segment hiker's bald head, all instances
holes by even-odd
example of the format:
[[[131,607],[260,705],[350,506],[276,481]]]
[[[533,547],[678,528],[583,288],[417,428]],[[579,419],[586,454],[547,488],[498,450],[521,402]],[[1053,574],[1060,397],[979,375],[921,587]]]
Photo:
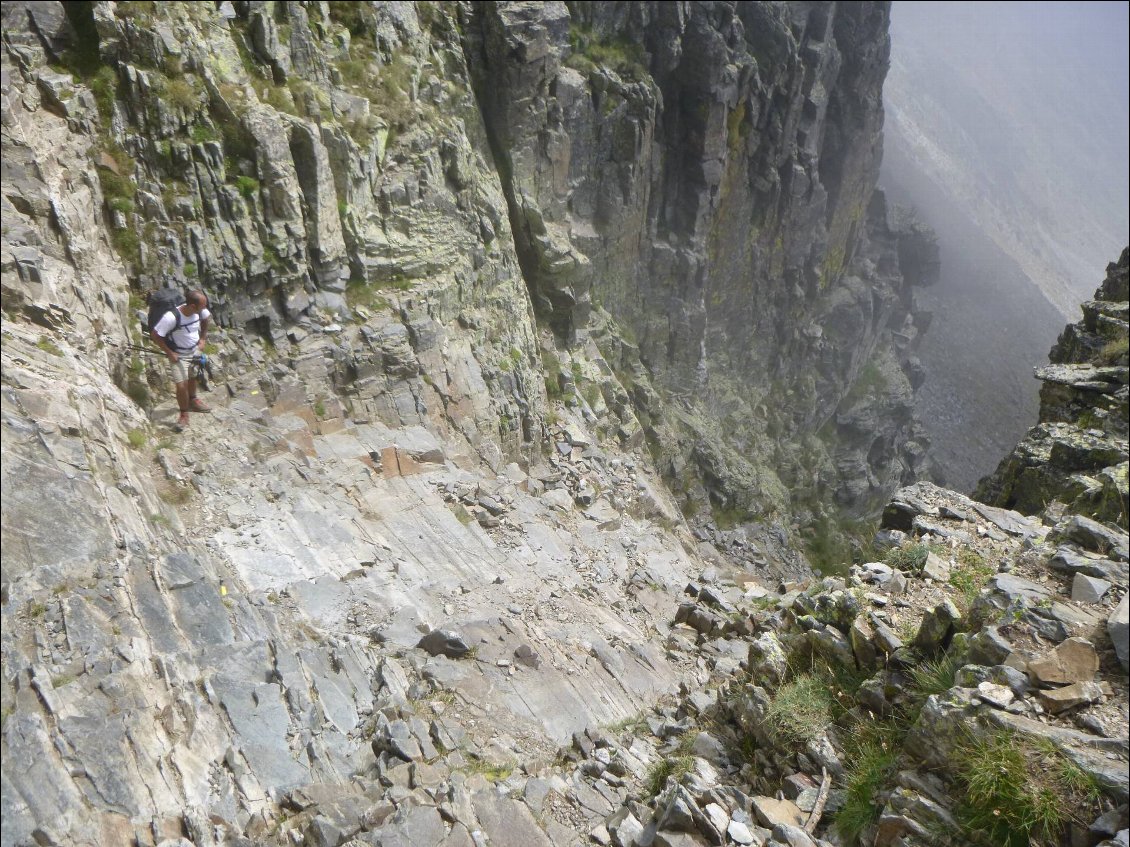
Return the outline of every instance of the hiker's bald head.
[[[207,308],[208,303],[208,299],[202,291],[198,290],[191,290],[186,293],[185,299],[187,304],[192,307],[194,311],[198,313]]]

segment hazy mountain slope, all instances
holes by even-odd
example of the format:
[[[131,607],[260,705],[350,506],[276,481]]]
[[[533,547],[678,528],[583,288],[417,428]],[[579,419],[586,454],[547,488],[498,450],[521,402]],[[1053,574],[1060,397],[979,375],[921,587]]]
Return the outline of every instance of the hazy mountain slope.
[[[928,374],[917,395],[917,407],[930,439],[939,481],[958,490],[969,491],[1023,435],[1037,415],[1039,384],[1032,376],[1034,362],[1042,361],[1063,320],[1060,314],[1037,290],[1021,269],[948,199],[943,189],[919,171],[894,144],[886,150],[883,174],[884,184],[893,201],[917,206],[921,218],[937,232],[941,251],[940,282],[915,293],[918,306],[933,316],[918,353]]]
[[[1015,261],[1067,318],[1075,319],[1078,302],[1088,296],[1090,283],[1125,241],[1128,228],[1126,9],[1113,4],[1028,7],[1021,4],[916,4],[897,5],[892,15],[892,66],[885,92],[888,143],[903,150],[916,166],[942,186],[999,247]]]
[[[919,393],[919,408],[945,483],[966,491],[996,464],[1036,418],[1038,384],[1032,377],[1032,363],[1042,361],[1065,317],[1074,320],[1091,284],[1127,237],[1127,150],[1125,21],[1111,5],[1032,6],[896,4],[892,12],[892,65],[884,93],[887,115],[882,183],[896,201],[913,205],[940,236],[942,259],[940,284],[917,295],[919,306],[933,312],[933,321],[919,354],[928,376]]]

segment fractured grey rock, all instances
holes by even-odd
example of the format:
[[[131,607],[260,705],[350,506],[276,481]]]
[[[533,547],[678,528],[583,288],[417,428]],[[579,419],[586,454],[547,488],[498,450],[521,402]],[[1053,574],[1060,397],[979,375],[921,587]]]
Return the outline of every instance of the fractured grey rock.
[[[417,646],[435,657],[441,655],[455,659],[462,658],[470,653],[470,648],[460,634],[450,630],[432,630],[418,642]]]
[[[1107,631],[1115,650],[1118,659],[1124,671],[1130,670],[1130,594],[1124,594],[1120,602],[1109,618],[1107,624]]]
[[[1071,601],[1092,604],[1098,604],[1111,586],[1110,582],[1085,575],[1081,573],[1076,573],[1072,582]]]
[[[929,653],[933,653],[945,648],[953,634],[955,625],[960,619],[960,613],[952,601],[946,599],[925,614],[913,643],[914,647]]]
[[[1126,587],[1130,578],[1130,566],[1123,562],[1117,562],[1108,558],[1096,558],[1084,555],[1072,546],[1060,546],[1049,562],[1053,569],[1071,574],[1081,573]]]
[[[1126,532],[1112,528],[1090,518],[1077,514],[1071,516],[1065,525],[1056,529],[1057,536],[1076,542],[1086,549],[1106,555],[1110,554],[1114,559],[1124,562],[1130,561],[1130,538]]]

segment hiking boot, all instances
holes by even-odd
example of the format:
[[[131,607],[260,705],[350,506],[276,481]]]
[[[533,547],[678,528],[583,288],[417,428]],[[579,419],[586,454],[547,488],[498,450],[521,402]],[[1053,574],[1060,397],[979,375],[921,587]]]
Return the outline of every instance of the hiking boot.
[[[187,411],[182,411],[179,416],[177,422],[176,426],[178,430],[185,428],[189,425],[189,415]]]
[[[194,397],[191,398],[189,407],[190,411],[195,412],[206,413],[211,411],[211,408],[200,399]]]

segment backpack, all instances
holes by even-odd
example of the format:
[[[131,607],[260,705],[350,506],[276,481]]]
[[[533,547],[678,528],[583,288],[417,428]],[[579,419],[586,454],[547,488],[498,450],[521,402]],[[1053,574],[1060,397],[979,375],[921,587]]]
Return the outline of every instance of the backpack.
[[[182,292],[172,287],[167,287],[162,289],[151,292],[148,298],[148,312],[144,328],[146,332],[154,328],[164,315],[169,312],[173,312],[176,318],[176,326],[164,338],[168,341],[168,336],[182,325],[182,316],[177,307],[187,302]]]

